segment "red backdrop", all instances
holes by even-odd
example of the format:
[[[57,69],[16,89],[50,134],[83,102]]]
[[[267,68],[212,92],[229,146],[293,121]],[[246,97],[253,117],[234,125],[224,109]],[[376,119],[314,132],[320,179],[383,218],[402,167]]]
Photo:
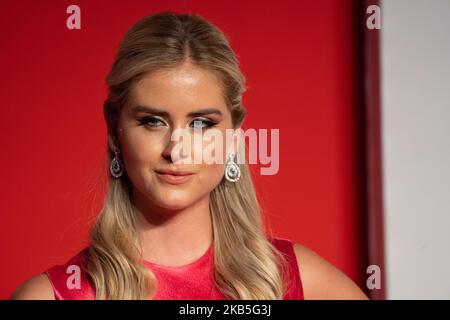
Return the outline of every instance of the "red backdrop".
[[[363,189],[360,159],[360,127],[358,83],[359,43],[355,27],[355,8],[351,0],[279,1],[17,1],[2,1],[0,13],[2,104],[0,108],[1,144],[0,265],[0,298],[8,298],[13,289],[30,276],[41,272],[53,264],[62,262],[87,243],[87,232],[90,221],[101,203],[100,174],[106,148],[106,129],[102,114],[102,104],[106,96],[104,78],[109,70],[120,39],[128,28],[141,17],[163,10],[197,13],[218,25],[228,36],[240,59],[249,87],[243,99],[248,111],[246,128],[280,128],[280,170],[276,176],[258,176],[256,182],[267,220],[275,234],[309,246],[338,267],[364,288],[366,244],[364,228]],[[66,7],[76,3],[81,9],[81,30],[67,30],[66,25]]]

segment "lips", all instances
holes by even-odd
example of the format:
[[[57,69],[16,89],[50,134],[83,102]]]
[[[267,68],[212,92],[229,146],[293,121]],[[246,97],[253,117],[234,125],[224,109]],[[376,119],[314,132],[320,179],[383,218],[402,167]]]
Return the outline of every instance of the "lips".
[[[178,170],[163,169],[159,170],[156,170],[157,176],[164,182],[175,185],[183,183],[188,181],[194,174],[193,172]]]
[[[160,170],[156,170],[157,173],[166,174],[177,176],[179,176],[190,175],[194,173],[192,172],[179,170],[161,169]]]

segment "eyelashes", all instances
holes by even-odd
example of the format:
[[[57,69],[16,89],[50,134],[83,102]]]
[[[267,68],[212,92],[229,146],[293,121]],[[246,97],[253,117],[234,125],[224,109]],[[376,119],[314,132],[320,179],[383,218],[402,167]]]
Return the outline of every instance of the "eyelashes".
[[[164,126],[164,122],[160,119],[156,117],[148,116],[138,119],[140,125],[143,125],[151,127],[159,127],[158,122],[163,124]]]
[[[139,119],[138,120],[139,124],[142,125],[152,128],[155,128],[160,127],[165,125],[165,122],[160,118],[152,116],[146,116]],[[209,128],[213,127],[218,124],[217,123],[217,122],[207,119],[197,118],[193,120],[189,126],[193,127],[199,123],[200,123],[200,128]]]
[[[205,119],[194,119],[193,123],[192,121],[192,126],[195,127],[196,123],[200,122],[200,128],[209,128],[214,127],[217,123],[213,121]]]

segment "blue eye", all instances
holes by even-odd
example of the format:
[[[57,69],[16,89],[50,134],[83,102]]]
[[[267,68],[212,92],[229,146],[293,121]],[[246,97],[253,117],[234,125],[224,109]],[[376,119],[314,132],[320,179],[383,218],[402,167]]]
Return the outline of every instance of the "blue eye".
[[[142,125],[146,125],[152,127],[158,127],[161,125],[157,125],[160,123],[165,124],[161,119],[151,116],[147,116],[140,119],[139,120],[140,124]]]
[[[192,124],[193,127],[206,128],[208,128],[212,127],[218,123],[215,122],[210,120],[202,119],[195,119]]]

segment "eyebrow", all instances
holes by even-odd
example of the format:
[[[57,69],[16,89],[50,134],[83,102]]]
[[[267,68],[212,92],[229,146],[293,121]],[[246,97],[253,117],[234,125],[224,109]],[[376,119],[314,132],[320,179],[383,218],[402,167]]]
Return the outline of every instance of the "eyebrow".
[[[163,110],[150,106],[145,106],[139,105],[132,108],[131,111],[136,113],[138,112],[149,113],[161,116],[165,116],[167,117],[171,114]],[[215,108],[204,108],[194,111],[190,112],[186,115],[189,117],[196,117],[211,114],[217,114],[221,116],[223,115],[221,111]]]

